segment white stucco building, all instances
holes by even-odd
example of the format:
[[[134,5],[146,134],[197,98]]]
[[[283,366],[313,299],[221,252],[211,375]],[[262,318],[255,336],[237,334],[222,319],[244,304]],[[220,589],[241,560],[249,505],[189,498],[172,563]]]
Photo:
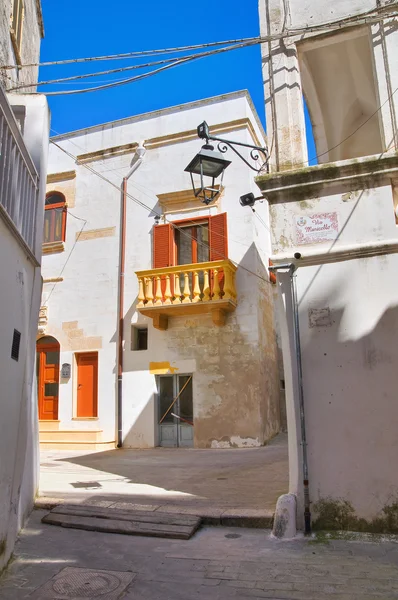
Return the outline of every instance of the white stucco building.
[[[256,190],[251,171],[238,159],[226,173],[223,190],[215,202],[207,206],[195,198],[186,166],[201,147],[195,128],[206,119],[213,134],[263,146],[264,134],[247,92],[237,92],[57,136],[50,150],[45,222],[42,307],[38,345],[40,438],[43,447],[104,448],[120,445],[138,448],[159,446],[240,447],[261,445],[279,431],[279,383],[274,331],[272,289],[267,270],[270,247],[267,204],[260,205],[256,214],[238,205],[241,194]],[[125,244],[121,244],[123,188],[126,192]],[[117,309],[123,299],[122,321]]]
[[[256,180],[270,205],[273,265],[286,265],[278,274],[289,436],[290,491],[297,494],[299,527],[303,527],[304,489],[308,490],[313,521],[317,527],[386,530],[396,527],[396,506],[398,491],[398,476],[394,465],[398,449],[396,387],[398,315],[398,292],[397,141],[398,36],[392,3],[360,0],[340,2],[289,0],[259,0],[262,35],[285,36],[262,45],[268,138],[272,140],[271,173]],[[319,165],[308,167],[303,94],[309,107]],[[306,439],[304,446],[300,418],[300,389],[303,393]],[[299,335],[295,335],[294,321],[295,303],[298,311]],[[298,340],[301,347],[302,381],[297,360]],[[292,297],[292,281],[296,282],[297,298]]]
[[[37,323],[41,294],[41,275],[40,270],[49,127],[49,113],[45,97],[4,93],[4,84],[9,88],[16,77],[16,69],[1,70],[0,97],[0,245],[0,301],[2,312],[0,323],[0,421],[1,425],[0,446],[0,572],[11,556],[17,534],[32,508],[38,484],[38,435],[35,369]],[[3,67],[38,61],[42,26],[40,4],[38,0],[27,0],[23,2],[1,2],[0,27],[0,60]],[[21,70],[20,81],[26,83],[35,81],[38,69]]]

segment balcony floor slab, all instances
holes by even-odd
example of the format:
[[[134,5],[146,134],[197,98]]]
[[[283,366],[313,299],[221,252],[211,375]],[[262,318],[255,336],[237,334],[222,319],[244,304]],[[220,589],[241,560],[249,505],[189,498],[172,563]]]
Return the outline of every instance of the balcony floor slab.
[[[184,316],[204,314],[211,314],[214,325],[221,326],[225,324],[226,313],[233,312],[236,308],[236,302],[231,299],[224,300],[223,299],[206,302],[201,301],[199,302],[181,303],[177,304],[145,306],[138,308],[140,313],[153,319],[153,324],[155,328],[162,330],[168,330],[168,317]]]

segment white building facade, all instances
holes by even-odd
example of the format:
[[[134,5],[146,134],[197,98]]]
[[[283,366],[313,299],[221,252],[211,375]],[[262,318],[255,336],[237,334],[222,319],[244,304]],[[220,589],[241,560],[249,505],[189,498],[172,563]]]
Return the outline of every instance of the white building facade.
[[[40,270],[49,129],[49,113],[45,96],[4,93],[4,82],[9,88],[17,71],[2,69],[2,83],[0,87],[0,233],[0,300],[2,311],[0,326],[0,421],[2,426],[0,440],[0,572],[10,559],[18,532],[32,509],[38,485],[38,429],[35,375],[36,353],[35,345],[42,284]],[[3,66],[38,61],[42,29],[40,1],[24,1],[22,13],[18,2],[3,2],[0,21],[1,33],[0,59]],[[28,69],[26,76],[21,74],[21,82],[34,82],[35,73]],[[17,38],[15,28],[18,21],[19,25]]]
[[[396,388],[397,339],[398,326],[396,273],[398,269],[397,160],[397,135],[398,39],[392,3],[367,0],[344,2],[259,0],[262,34],[276,37],[262,47],[268,136],[272,140],[271,173],[256,180],[270,205],[273,263],[278,267],[279,307],[283,342],[289,439],[290,491],[297,495],[299,528],[304,528],[304,508],[316,527],[391,531],[397,528],[398,475],[393,465],[398,450]],[[304,97],[308,106],[316,147],[317,165],[308,167]],[[295,309],[298,313],[299,333],[294,326]],[[305,417],[303,425],[300,418],[301,399]],[[286,37],[289,29],[298,35]]]
[[[270,250],[267,203],[262,203],[256,214],[239,206],[240,195],[256,190],[251,172],[237,159],[224,177],[224,188],[214,203],[207,206],[194,197],[189,174],[183,170],[201,147],[195,127],[206,119],[213,134],[264,147],[264,132],[246,92],[238,92],[57,136],[50,150],[44,241],[42,316],[37,350],[40,358],[39,393],[40,440],[45,448],[112,448],[115,444],[137,448],[190,446],[216,448],[260,446],[280,430],[279,382],[274,331],[272,289],[267,269]],[[121,244],[123,181],[131,173],[126,183],[125,245]],[[45,374],[47,352],[56,367]],[[121,327],[121,365],[118,353],[120,331]],[[122,320],[118,313],[122,292]]]

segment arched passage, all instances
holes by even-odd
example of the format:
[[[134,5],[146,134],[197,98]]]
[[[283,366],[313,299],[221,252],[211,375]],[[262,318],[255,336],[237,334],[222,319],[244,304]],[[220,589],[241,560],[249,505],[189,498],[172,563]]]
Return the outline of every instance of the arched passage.
[[[37,374],[38,396],[38,404],[39,420],[58,420],[58,415],[59,382],[60,360],[60,343],[53,337],[47,336],[37,340]]]

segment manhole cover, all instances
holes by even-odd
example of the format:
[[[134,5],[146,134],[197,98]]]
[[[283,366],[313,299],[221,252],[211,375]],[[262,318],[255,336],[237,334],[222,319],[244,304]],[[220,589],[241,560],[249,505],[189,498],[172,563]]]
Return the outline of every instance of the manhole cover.
[[[237,539],[241,537],[241,536],[242,535],[238,534],[230,533],[232,534],[227,534],[226,533],[225,538],[232,539]]]
[[[49,581],[32,595],[32,600],[85,600],[90,598],[94,599],[109,600],[117,600],[135,575],[130,573],[74,568],[65,568],[57,575]]]

